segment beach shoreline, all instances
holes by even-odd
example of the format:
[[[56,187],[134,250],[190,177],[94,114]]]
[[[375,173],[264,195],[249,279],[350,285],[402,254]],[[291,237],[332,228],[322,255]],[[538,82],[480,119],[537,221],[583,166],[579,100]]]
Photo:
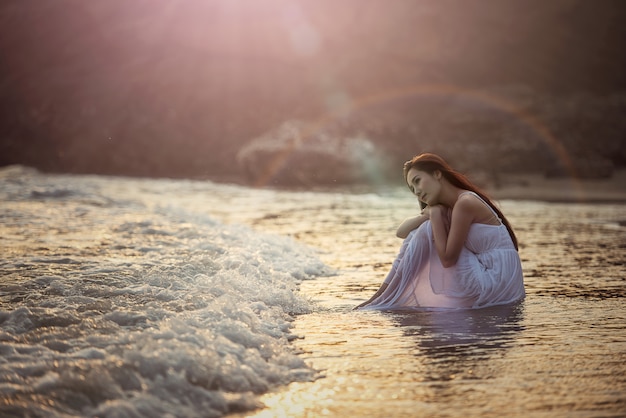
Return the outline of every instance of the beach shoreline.
[[[499,173],[495,176],[484,172],[465,173],[490,196],[496,200],[520,200],[556,203],[610,203],[615,204],[626,203],[626,168],[621,168],[614,171],[613,175],[608,178],[592,179],[579,179],[568,177],[548,177],[541,173]],[[193,181],[207,181],[218,184],[240,186],[255,189],[266,189],[287,192],[304,192],[363,194],[367,193],[386,194],[396,189],[405,188],[401,181],[390,183],[382,182],[378,184],[349,184],[326,185],[316,184],[313,180],[310,185],[286,186],[279,186],[271,184],[255,185],[246,180],[240,175],[207,175],[185,179]],[[86,173],[61,173],[41,171],[43,175],[50,174],[95,175]],[[159,177],[130,177],[139,179],[148,178],[155,180],[164,179]],[[105,177],[128,177],[126,176],[96,174]],[[172,180],[184,180],[184,178],[166,178]],[[12,166],[5,166],[0,169],[7,169]]]
[[[626,203],[626,169],[622,169],[615,172],[611,178],[603,179],[548,178],[540,174],[509,174],[501,176],[498,184],[485,187],[486,191],[496,199],[501,200],[505,199],[514,200],[529,200],[560,203]]]
[[[559,203],[626,203],[626,168],[616,170],[610,178],[596,179],[578,179],[567,177],[548,177],[540,173],[529,173],[525,174],[515,173],[498,174],[496,179],[484,173],[470,173],[469,177],[482,187],[488,195],[497,200],[523,200]],[[366,193],[376,193],[385,194],[390,188],[403,187],[399,181],[397,184],[360,185],[347,185],[327,186],[312,184],[308,186],[288,187],[275,187],[271,185],[265,185],[259,188],[266,188],[284,191],[342,192],[359,194]],[[218,177],[212,176],[204,179],[221,184],[233,184],[246,187],[255,187],[239,177]]]

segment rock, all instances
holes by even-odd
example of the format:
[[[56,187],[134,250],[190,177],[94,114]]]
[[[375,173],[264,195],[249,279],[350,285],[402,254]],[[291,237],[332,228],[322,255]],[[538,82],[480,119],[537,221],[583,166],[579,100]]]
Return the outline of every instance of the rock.
[[[250,183],[259,186],[272,185],[296,187],[301,186],[358,184],[375,182],[385,176],[384,159],[371,140],[360,136],[343,135],[326,129],[320,129],[314,125],[295,120],[290,120],[261,136],[253,139],[238,152],[237,161]]]

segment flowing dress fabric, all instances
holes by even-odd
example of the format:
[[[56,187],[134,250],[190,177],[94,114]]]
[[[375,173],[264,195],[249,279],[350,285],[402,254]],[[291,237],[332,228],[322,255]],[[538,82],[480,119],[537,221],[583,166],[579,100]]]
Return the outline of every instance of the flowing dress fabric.
[[[475,223],[471,225],[465,244],[455,266],[443,268],[435,247],[430,221],[426,221],[405,239],[385,281],[388,286],[382,294],[371,303],[359,309],[374,310],[399,310],[421,308],[479,308],[510,303],[523,299],[525,295],[521,262],[505,224],[494,225]]]

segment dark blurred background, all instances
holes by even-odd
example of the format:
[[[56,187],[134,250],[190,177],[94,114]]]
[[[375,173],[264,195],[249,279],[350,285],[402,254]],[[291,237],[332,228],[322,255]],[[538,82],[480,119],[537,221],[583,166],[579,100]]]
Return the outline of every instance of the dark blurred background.
[[[0,93],[0,165],[20,163],[45,171],[163,177],[207,178],[263,184],[293,184],[340,183],[397,177],[401,162],[422,151],[440,152],[463,170],[488,172],[539,172],[549,176],[610,177],[615,170],[626,166],[626,3],[622,0],[260,0],[54,0],[5,0],[0,3]],[[368,169],[343,170],[361,165]]]

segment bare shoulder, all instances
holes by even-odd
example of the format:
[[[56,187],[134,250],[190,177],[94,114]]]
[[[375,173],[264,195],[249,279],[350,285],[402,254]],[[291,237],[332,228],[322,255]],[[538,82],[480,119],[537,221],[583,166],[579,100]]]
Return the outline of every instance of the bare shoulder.
[[[485,202],[484,202],[478,197],[472,193],[464,193],[460,195],[455,206],[455,208],[472,215],[473,219],[481,219],[492,214],[491,210]]]
[[[458,198],[456,205],[460,205],[458,206],[465,209],[477,207],[479,205],[485,205],[477,196],[472,193],[462,193]]]

